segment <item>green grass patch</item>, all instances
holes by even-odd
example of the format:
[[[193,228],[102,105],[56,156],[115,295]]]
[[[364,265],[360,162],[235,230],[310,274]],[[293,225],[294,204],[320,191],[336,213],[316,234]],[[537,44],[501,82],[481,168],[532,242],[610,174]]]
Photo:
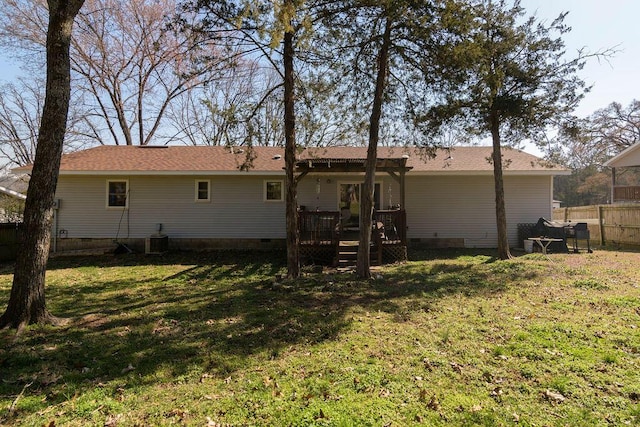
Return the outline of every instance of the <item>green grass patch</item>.
[[[410,262],[381,268],[370,281],[357,280],[352,274],[330,270],[307,272],[297,282],[275,279],[285,273],[283,254],[224,252],[205,254],[170,254],[159,258],[137,255],[51,259],[47,275],[48,308],[56,315],[73,318],[69,325],[61,328],[31,326],[16,338],[12,331],[0,331],[0,424],[29,426],[178,425],[352,426],[473,425],[495,426],[636,425],[640,422],[640,314],[638,254],[601,251],[591,254],[552,254],[547,258],[532,254],[506,261],[497,260],[491,251],[425,251],[412,253]],[[6,305],[11,284],[11,266],[0,269],[0,305]]]

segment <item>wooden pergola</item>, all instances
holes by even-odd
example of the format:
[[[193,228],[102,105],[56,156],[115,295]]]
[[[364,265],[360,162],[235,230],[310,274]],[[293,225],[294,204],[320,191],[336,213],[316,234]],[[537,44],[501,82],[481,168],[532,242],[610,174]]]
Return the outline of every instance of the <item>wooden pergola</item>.
[[[310,173],[365,173],[366,159],[358,158],[311,158],[297,161],[296,168],[297,174],[296,179],[298,183],[305,176]],[[413,168],[407,166],[407,157],[399,158],[378,158],[376,162],[376,172],[385,172],[391,176],[400,186],[400,205],[404,210],[405,202],[405,180],[406,172]]]
[[[406,260],[406,214],[404,209],[405,203],[405,182],[406,172],[413,168],[407,166],[408,157],[399,158],[378,158],[376,162],[376,172],[383,172],[389,174],[400,186],[400,209],[390,210],[379,210],[374,213],[374,224],[378,224],[382,227],[391,223],[392,227],[386,233],[376,232],[372,241],[373,246],[372,250],[378,263],[382,263],[385,258],[391,261],[397,261]],[[340,211],[300,211],[299,227],[300,235],[301,254],[310,258],[323,259],[336,265],[340,264],[342,256],[341,242]],[[360,158],[309,158],[296,161],[296,181],[300,182],[308,173],[353,173],[361,174],[365,172],[366,159]],[[389,233],[392,228],[394,233]]]

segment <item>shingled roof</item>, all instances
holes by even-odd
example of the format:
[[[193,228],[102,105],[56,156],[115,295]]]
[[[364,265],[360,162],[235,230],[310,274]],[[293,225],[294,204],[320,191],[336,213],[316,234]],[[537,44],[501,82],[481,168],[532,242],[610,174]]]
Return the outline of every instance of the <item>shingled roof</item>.
[[[236,174],[240,173],[261,174],[283,174],[284,164],[284,149],[280,147],[252,147],[194,146],[101,146],[63,155],[60,170],[60,174],[142,174],[171,174],[175,175],[212,174]],[[430,157],[427,151],[415,148],[395,147],[378,147],[378,159],[407,159],[407,167],[412,169],[409,174],[492,174],[493,167],[489,160],[491,156],[492,147],[480,146],[438,149],[434,157]],[[504,174],[531,174],[556,175],[569,173],[566,169],[550,163],[530,154],[517,150],[504,148],[503,152]],[[366,159],[367,147],[323,147],[305,149],[299,153],[298,160],[329,159]],[[25,171],[31,167],[24,167],[16,170]]]

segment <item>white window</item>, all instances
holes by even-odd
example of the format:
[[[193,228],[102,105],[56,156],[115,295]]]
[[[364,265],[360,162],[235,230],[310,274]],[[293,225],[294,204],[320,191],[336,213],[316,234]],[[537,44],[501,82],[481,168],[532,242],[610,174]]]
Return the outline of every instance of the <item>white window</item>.
[[[210,195],[210,180],[195,180],[195,202],[208,202],[211,200]]]
[[[108,180],[107,183],[107,208],[128,208],[128,197],[129,191],[128,184],[128,180]]]
[[[264,201],[284,201],[284,184],[282,180],[269,180],[264,182]]]

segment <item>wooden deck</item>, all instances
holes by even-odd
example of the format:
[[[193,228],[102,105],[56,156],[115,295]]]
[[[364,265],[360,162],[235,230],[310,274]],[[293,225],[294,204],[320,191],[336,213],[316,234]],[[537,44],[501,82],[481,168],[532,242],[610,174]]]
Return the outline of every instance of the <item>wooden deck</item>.
[[[630,202],[640,202],[640,186],[615,186],[613,189],[613,203]]]
[[[303,262],[307,263],[337,265],[340,257],[340,241],[357,241],[359,236],[357,232],[344,230],[340,220],[340,213],[336,211],[299,211],[300,255]],[[372,255],[378,264],[406,260],[406,212],[402,210],[380,210],[374,212],[372,236],[371,242],[372,246]]]

